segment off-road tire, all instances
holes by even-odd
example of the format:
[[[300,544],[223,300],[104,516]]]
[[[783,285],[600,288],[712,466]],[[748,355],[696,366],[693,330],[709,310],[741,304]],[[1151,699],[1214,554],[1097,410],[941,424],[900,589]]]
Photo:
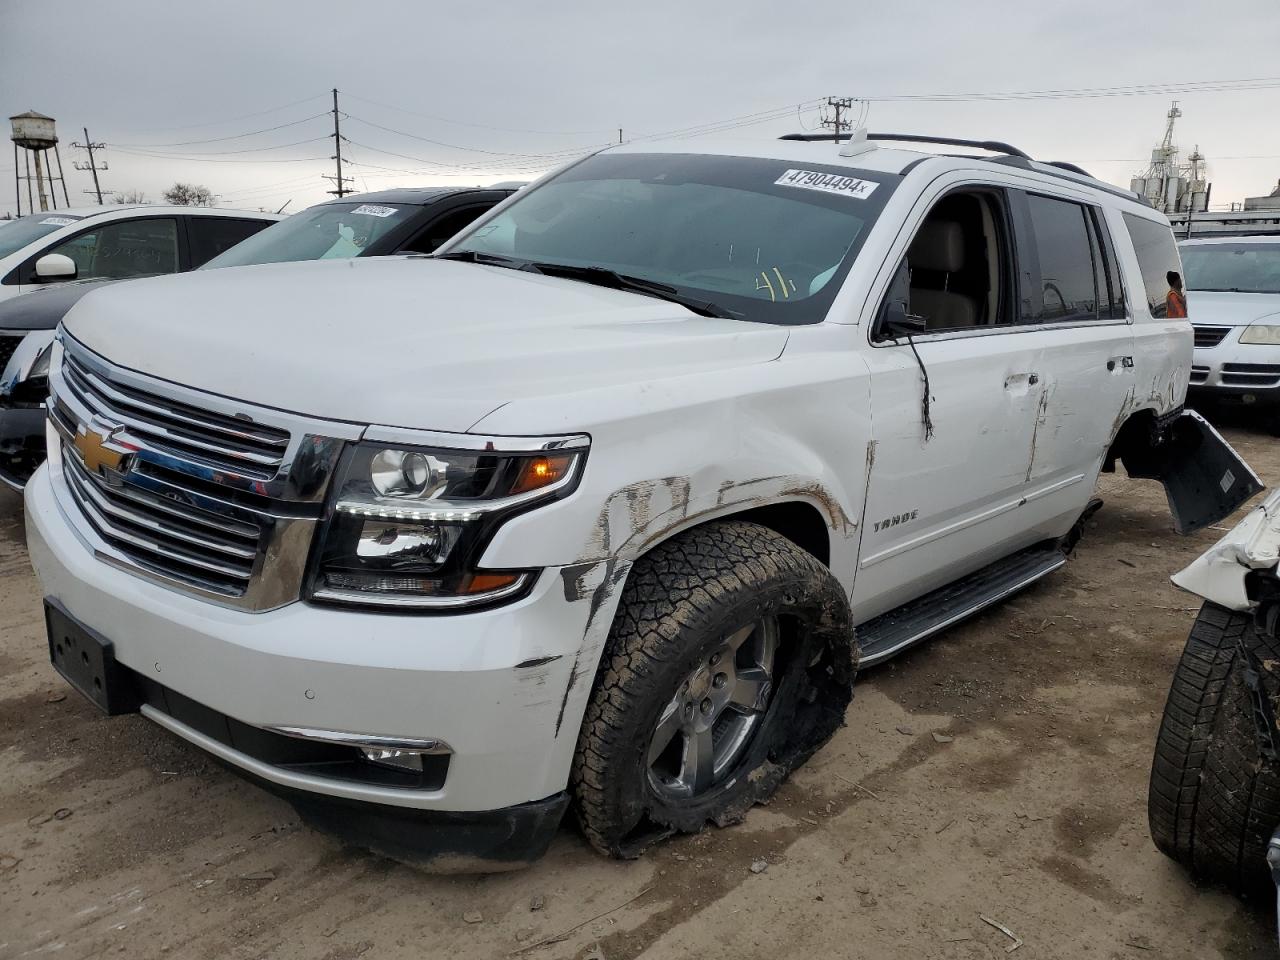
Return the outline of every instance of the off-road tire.
[[[1280,765],[1263,756],[1252,694],[1245,681],[1246,659],[1240,649],[1248,650],[1260,670],[1273,710],[1280,685],[1280,643],[1254,629],[1252,614],[1231,611],[1206,601],[1198,615],[1176,669],[1159,730],[1148,795],[1149,827],[1157,848],[1198,876],[1246,894],[1272,889],[1265,853],[1272,833],[1280,824]]]
[[[844,591],[825,565],[777,532],[742,520],[708,523],[662,543],[635,563],[623,590],[579,736],[571,780],[578,820],[590,844],[605,855],[633,858],[657,840],[677,832],[695,833],[710,823],[721,827],[741,820],[755,803],[767,801],[789,772],[806,760],[840,728],[851,696],[857,657]],[[777,616],[781,632],[772,698],[757,730],[730,774],[704,794],[679,801],[663,795],[651,786],[646,763],[647,749],[657,719],[685,677],[730,632],[758,617]]]

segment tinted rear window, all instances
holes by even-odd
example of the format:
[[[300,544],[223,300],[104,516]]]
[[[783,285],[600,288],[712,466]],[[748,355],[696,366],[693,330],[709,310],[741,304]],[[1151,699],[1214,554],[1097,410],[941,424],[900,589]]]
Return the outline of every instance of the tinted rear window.
[[[1170,273],[1181,283],[1182,267],[1171,229],[1168,225],[1126,213],[1124,220],[1135,250],[1141,271],[1149,312],[1153,317],[1164,318],[1169,316],[1168,299],[1171,292]]]
[[[208,261],[270,225],[270,221],[211,217],[188,217],[188,235],[192,268],[198,267]]]

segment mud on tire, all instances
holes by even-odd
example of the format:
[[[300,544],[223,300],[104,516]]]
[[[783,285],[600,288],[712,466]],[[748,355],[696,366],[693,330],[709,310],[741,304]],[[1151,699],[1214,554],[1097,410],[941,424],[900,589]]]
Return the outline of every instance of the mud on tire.
[[[1273,710],[1280,690],[1280,648],[1274,639],[1255,631],[1252,614],[1231,611],[1205,602],[1192,629],[1176,670],[1159,730],[1150,783],[1148,805],[1150,831],[1158,849],[1197,875],[1245,894],[1272,889],[1265,853],[1272,833],[1280,824],[1280,764],[1263,756],[1252,694],[1246,683],[1246,658],[1241,652],[1242,645],[1258,667]]]
[[[838,582],[824,565],[778,533],[753,523],[728,521],[706,524],[661,544],[635,564],[624,588],[578,741],[571,781],[578,818],[590,844],[612,857],[635,857],[655,841],[677,832],[694,833],[709,823],[722,826],[741,820],[753,804],[767,800],[789,772],[809,758],[841,725],[851,696],[856,656],[846,599]],[[687,682],[730,636],[755,622],[775,622],[777,639],[769,699],[741,752],[712,785],[689,796],[673,797],[654,781],[649,753],[657,726]]]

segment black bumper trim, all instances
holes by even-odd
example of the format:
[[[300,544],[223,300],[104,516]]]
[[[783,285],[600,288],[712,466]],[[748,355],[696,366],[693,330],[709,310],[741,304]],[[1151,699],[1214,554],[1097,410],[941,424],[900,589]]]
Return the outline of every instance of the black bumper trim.
[[[351,845],[433,873],[457,874],[494,872],[521,869],[545,855],[571,799],[565,790],[545,799],[489,811],[463,812],[418,809],[342,798],[279,785],[235,767],[237,773],[290,803],[304,822]]]

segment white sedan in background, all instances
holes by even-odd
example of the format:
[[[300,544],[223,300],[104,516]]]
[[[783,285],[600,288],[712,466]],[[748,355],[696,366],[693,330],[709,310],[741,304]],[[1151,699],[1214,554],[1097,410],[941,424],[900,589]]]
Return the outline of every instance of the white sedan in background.
[[[121,279],[146,275],[177,273],[191,270],[281,218],[275,214],[184,206],[122,205],[65,209],[33,214],[10,221],[0,234],[0,302],[47,285],[77,279]]]

